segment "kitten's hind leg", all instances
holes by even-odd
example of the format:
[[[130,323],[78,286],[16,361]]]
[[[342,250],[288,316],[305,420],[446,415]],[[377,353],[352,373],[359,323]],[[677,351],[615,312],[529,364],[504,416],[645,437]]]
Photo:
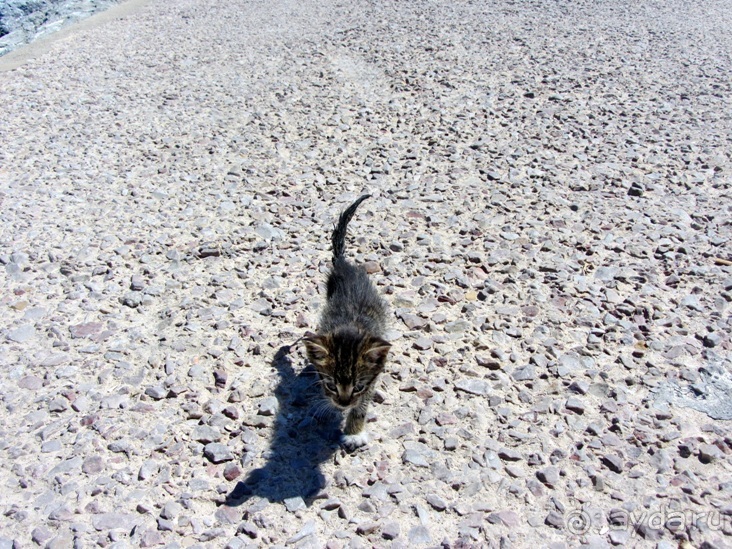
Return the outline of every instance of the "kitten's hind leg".
[[[349,452],[367,444],[369,440],[367,432],[364,429],[367,407],[367,403],[363,403],[358,406],[350,410],[347,417],[344,432],[341,438],[341,443]]]

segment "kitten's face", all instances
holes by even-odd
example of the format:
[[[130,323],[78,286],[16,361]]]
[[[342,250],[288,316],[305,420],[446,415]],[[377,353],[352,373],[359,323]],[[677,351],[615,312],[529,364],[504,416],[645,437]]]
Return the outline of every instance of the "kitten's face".
[[[308,357],[319,373],[323,391],[335,407],[344,410],[355,407],[369,394],[378,375],[382,370],[391,344],[381,339],[348,332],[322,336],[316,335],[305,338]]]

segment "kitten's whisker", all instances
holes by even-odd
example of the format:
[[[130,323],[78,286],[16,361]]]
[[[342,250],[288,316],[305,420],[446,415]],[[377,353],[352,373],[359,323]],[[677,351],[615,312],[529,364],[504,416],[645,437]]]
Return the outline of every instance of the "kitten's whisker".
[[[312,411],[312,415],[313,419],[319,420],[325,416],[334,414],[334,410],[329,400],[325,399],[321,399],[313,404]]]

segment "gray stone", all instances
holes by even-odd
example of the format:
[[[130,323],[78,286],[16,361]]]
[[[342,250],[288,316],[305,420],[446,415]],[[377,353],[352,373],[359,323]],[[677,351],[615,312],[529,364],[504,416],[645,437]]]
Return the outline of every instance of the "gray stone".
[[[499,511],[496,513],[490,513],[486,519],[486,520],[492,524],[504,524],[510,528],[515,528],[521,524],[521,520],[516,512],[512,511]]]
[[[226,531],[222,528],[212,528],[207,530],[206,530],[199,535],[199,541],[204,542],[204,543],[225,535]]]
[[[265,223],[258,226],[255,231],[259,236],[268,241],[278,241],[284,239],[284,233],[283,231],[268,224]]]
[[[470,394],[482,396],[489,395],[492,389],[490,382],[484,379],[474,378],[464,378],[456,381],[454,385],[457,390],[460,390]]]
[[[18,383],[18,387],[25,389],[31,390],[35,390],[40,389],[43,385],[43,381],[40,377],[33,375],[29,375],[22,377]]]
[[[680,304],[684,307],[697,311],[702,312],[703,308],[700,301],[699,296],[693,294],[684,297],[681,301]]]
[[[428,544],[432,543],[431,537],[426,527],[422,525],[418,525],[411,528],[408,533],[408,537],[410,544],[414,545],[421,544]]]
[[[443,511],[447,508],[447,504],[444,499],[437,494],[431,493],[426,496],[426,500],[435,510],[439,511]]]
[[[618,529],[612,528],[609,533],[608,536],[610,543],[617,546],[625,546],[631,537],[631,533],[626,529]]]
[[[611,454],[607,454],[601,458],[602,463],[615,473],[620,473],[623,469],[623,460],[619,457],[615,455]]]
[[[130,285],[130,289],[134,291],[142,291],[145,286],[145,280],[142,276],[138,275],[132,275]]]
[[[197,441],[206,444],[219,441],[222,437],[221,433],[218,429],[211,427],[207,425],[197,425],[193,431],[192,438]]]
[[[473,327],[471,323],[462,319],[446,323],[444,327],[445,332],[450,333],[461,333],[469,330]]]
[[[400,534],[401,530],[400,524],[396,521],[392,521],[384,524],[381,529],[381,534],[384,539],[389,540],[393,540],[398,538]]]
[[[44,545],[53,535],[49,529],[44,526],[38,526],[31,531],[31,537],[32,541],[39,545]]]
[[[636,528],[636,532],[644,539],[650,541],[658,541],[663,535],[663,531],[654,528],[650,525],[642,521]]]
[[[48,474],[51,475],[56,475],[62,473],[69,473],[73,471],[82,467],[83,458],[79,455],[61,462],[51,469]]]
[[[101,531],[119,529],[127,531],[130,531],[136,526],[138,518],[134,515],[115,512],[97,514],[92,516],[92,525],[97,531]]]
[[[62,449],[62,445],[58,439],[47,441],[42,444],[41,449],[41,453],[48,453],[60,451]]]
[[[138,480],[146,480],[158,474],[160,467],[160,465],[158,461],[150,459],[145,461],[140,468],[138,472]]]
[[[259,534],[259,530],[257,526],[253,522],[245,521],[240,524],[237,529],[237,533],[242,533],[252,539],[256,539]]]
[[[552,488],[556,487],[560,479],[559,470],[553,466],[549,466],[541,470],[536,473],[537,478],[543,483]]]
[[[575,353],[567,353],[560,356],[558,360],[558,373],[560,377],[565,377],[577,373],[582,369],[582,365],[580,357]]]
[[[277,412],[279,408],[279,404],[277,398],[273,396],[271,396],[263,399],[259,402],[258,407],[258,414],[265,416],[274,416]]]
[[[307,508],[306,505],[302,497],[296,496],[298,497],[288,498],[283,501],[286,508],[289,512],[293,512]]]
[[[536,378],[536,373],[534,367],[530,365],[527,365],[516,369],[511,373],[511,377],[516,381],[523,381],[532,380]]]
[[[501,448],[497,453],[500,458],[505,461],[518,461],[524,459],[520,452],[510,448]]]
[[[207,444],[204,448],[204,456],[214,463],[220,463],[233,460],[234,456],[233,454],[226,445],[219,443],[214,442]]]
[[[607,282],[615,279],[619,271],[618,267],[607,267],[603,266],[596,269],[594,276],[598,279]]]
[[[380,527],[380,523],[375,521],[367,521],[369,520],[359,523],[356,529],[357,534],[361,536],[367,536],[375,532]]]
[[[161,386],[150,386],[145,390],[145,394],[156,400],[160,400],[165,398],[168,394],[168,390]]]
[[[403,453],[402,458],[403,463],[409,463],[418,467],[429,467],[429,464],[423,455],[416,450],[408,449]]]
[[[432,347],[433,342],[431,338],[425,336],[421,336],[413,344],[416,349],[422,350],[426,350]]]
[[[65,398],[59,397],[50,401],[48,406],[50,412],[55,412],[57,413],[65,411],[68,409],[68,402]]]
[[[177,518],[180,514],[183,508],[178,502],[170,501],[165,504],[161,510],[160,517],[167,520],[173,520]]]
[[[578,414],[584,414],[585,410],[585,406],[583,402],[579,398],[575,397],[570,397],[566,402],[565,407],[570,410]]]
[[[36,330],[34,326],[30,324],[25,324],[8,332],[7,337],[9,340],[18,343],[23,343],[27,342],[32,339],[36,337]]]
[[[582,380],[577,380],[572,382],[568,388],[571,391],[582,395],[587,394],[590,388],[590,384],[586,381]]]
[[[156,530],[152,529],[146,529],[140,537],[140,546],[144,548],[153,547],[164,544],[164,538],[160,532]]]
[[[79,413],[85,413],[89,411],[92,405],[91,400],[85,395],[81,395],[74,400],[71,404],[71,408],[75,411]]]
[[[127,292],[121,299],[122,304],[128,307],[133,308],[137,308],[142,304],[143,296],[142,292]]]
[[[557,529],[563,529],[565,526],[565,522],[564,518],[561,513],[553,510],[546,516],[544,523],[547,525]]]
[[[74,325],[69,327],[70,333],[73,339],[89,338],[91,336],[97,335],[104,329],[104,325],[99,322],[90,322]]]
[[[703,463],[711,463],[715,461],[724,459],[724,454],[716,445],[703,443],[698,446],[699,456],[699,460]]]
[[[82,466],[82,472],[89,475],[96,474],[102,471],[104,467],[104,463],[102,457],[97,455],[87,456],[89,457],[84,458]]]

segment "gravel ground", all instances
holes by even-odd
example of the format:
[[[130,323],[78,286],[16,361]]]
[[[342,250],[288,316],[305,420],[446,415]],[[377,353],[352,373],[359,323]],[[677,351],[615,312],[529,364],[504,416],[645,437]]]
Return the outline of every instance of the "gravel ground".
[[[120,19],[66,36],[46,54],[0,76],[0,261],[3,267],[0,373],[0,547],[451,547],[732,547],[731,159],[732,141],[732,1],[599,2],[414,0],[404,2],[157,0]],[[316,324],[329,257],[329,233],[338,212],[364,190],[374,194],[352,222],[348,253],[367,268],[392,307],[393,355],[372,407],[370,446],[349,455],[337,446],[339,417],[320,417],[311,407],[314,380],[297,339]]]

